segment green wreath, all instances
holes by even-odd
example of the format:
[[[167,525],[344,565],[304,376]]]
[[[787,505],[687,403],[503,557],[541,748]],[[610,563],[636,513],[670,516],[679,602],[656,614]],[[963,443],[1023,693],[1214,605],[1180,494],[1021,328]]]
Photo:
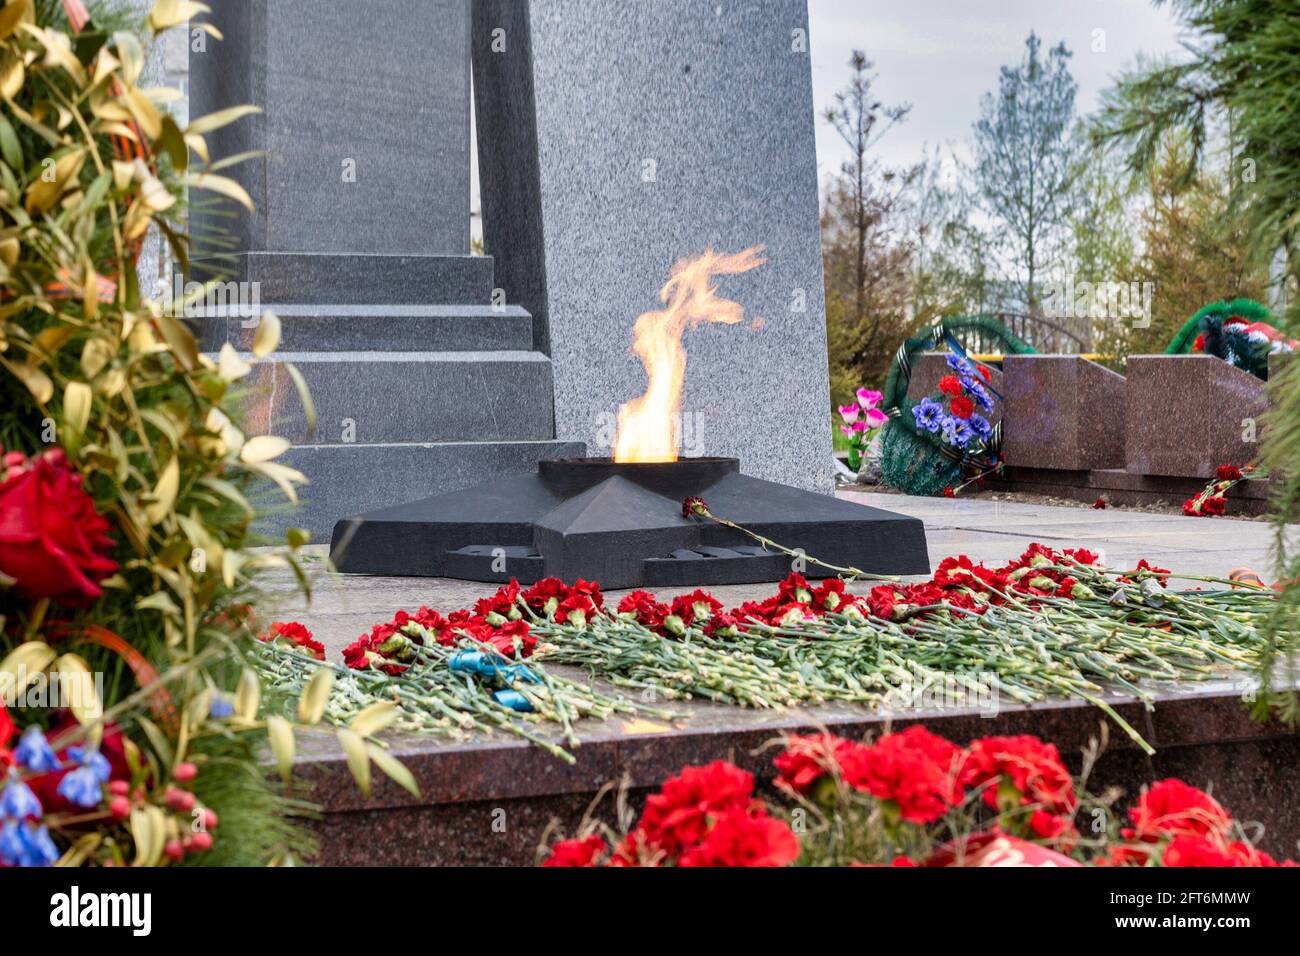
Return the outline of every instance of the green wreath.
[[[1257,301],[1242,298],[1230,302],[1218,301],[1205,306],[1189,319],[1173,338],[1164,353],[1172,355],[1189,354],[1198,351],[1220,358],[1262,379],[1267,380],[1269,356],[1274,347],[1272,341],[1253,340],[1246,335],[1242,325],[1225,325],[1228,319],[1238,317],[1250,324],[1263,324],[1279,338],[1280,334],[1268,323],[1273,317],[1268,308]]]
[[[1001,343],[1006,354],[1028,354],[1036,351],[1012,333],[1002,322],[990,316],[946,317],[928,330],[908,340],[900,348],[892,364],[886,381],[882,408],[890,417],[881,438],[881,472],[884,483],[905,493],[920,496],[934,496],[959,483],[964,468],[983,469],[992,464],[1000,452],[1001,424],[996,425],[985,457],[960,456],[930,433],[917,428],[912,410],[918,403],[907,399],[914,364],[923,353],[937,349],[946,343],[950,349],[957,344],[956,333],[973,330]]]

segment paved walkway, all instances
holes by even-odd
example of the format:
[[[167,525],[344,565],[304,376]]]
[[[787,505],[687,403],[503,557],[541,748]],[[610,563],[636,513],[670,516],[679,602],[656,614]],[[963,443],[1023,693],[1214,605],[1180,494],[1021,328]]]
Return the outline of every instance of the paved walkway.
[[[846,491],[840,497],[919,517],[925,522],[932,566],[947,555],[963,553],[978,561],[997,565],[1020,555],[1035,540],[1053,547],[1086,547],[1100,553],[1108,565],[1131,567],[1143,556],[1158,565],[1186,573],[1223,576],[1238,566],[1250,566],[1270,581],[1273,528],[1267,522],[1214,518],[1195,518],[1116,509],[1097,510],[990,500],[979,498],[953,500]],[[295,592],[288,574],[267,581],[272,599],[279,594],[279,607],[269,602],[265,613],[279,620],[302,620],[325,645],[330,659],[337,659],[341,649],[376,623],[390,619],[397,610],[429,606],[444,613],[467,606],[492,589],[489,585],[437,579],[364,577],[332,575],[324,567],[326,547],[309,547],[313,599],[309,607]],[[711,588],[728,607],[772,593],[771,584]]]

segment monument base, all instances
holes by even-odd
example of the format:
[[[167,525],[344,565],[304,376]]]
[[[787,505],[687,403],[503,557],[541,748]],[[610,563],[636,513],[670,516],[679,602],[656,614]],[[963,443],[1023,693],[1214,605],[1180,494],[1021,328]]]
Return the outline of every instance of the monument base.
[[[950,708],[941,711],[884,713],[846,707],[770,712],[735,709],[702,702],[673,703],[692,712],[688,722],[656,732],[615,720],[585,729],[572,766],[525,742],[504,735],[459,742],[423,737],[393,737],[392,752],[415,775],[422,795],[417,799],[387,779],[376,779],[370,799],[360,796],[333,734],[302,735],[295,775],[315,784],[311,797],[324,811],[312,825],[321,840],[321,866],[532,865],[552,823],[573,836],[602,786],[626,779],[632,806],[639,808],[645,793],[685,767],[725,758],[754,773],[763,788],[771,786],[774,750],[765,746],[781,735],[825,730],[854,740],[919,723],[961,745],[984,736],[1033,734],[1056,744],[1070,769],[1079,771],[1084,751],[1108,718],[1087,703],[1057,700],[1028,706],[1003,706],[994,714]],[[1149,759],[1122,733],[1114,730],[1089,779],[1089,789],[1098,793],[1113,785],[1125,791],[1118,812],[1132,805],[1143,786],[1172,775],[1209,790],[1241,819],[1267,821],[1259,846],[1276,857],[1293,857],[1300,832],[1300,736],[1278,724],[1253,724],[1238,687],[1226,681],[1206,686],[1183,686],[1157,696],[1153,712],[1131,698],[1109,697],[1109,701],[1158,751]],[[595,815],[612,823],[613,795],[606,794]],[[510,826],[494,829],[488,823],[503,812]]]
[[[427,576],[500,583],[515,579],[527,584],[548,577],[597,580],[605,589],[756,583],[783,579],[797,559],[711,520],[683,516],[683,499],[702,496],[713,512],[786,547],[834,565],[877,574],[924,574],[930,572],[924,528],[920,520],[742,475],[736,458],[701,458],[661,464],[618,464],[608,459],[543,460],[534,474],[502,479],[341,521],[334,530],[330,557],[344,573]],[[836,573],[809,562],[798,568],[812,578]]]

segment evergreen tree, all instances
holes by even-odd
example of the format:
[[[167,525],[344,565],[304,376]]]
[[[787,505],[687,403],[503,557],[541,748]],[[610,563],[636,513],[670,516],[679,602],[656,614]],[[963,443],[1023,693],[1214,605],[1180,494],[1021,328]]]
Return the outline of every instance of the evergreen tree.
[[[985,211],[1003,228],[1007,241],[1007,273],[1019,295],[1020,305],[1032,312],[1039,311],[1041,283],[1060,262],[1064,246],[1064,229],[1073,199],[1071,186],[1074,173],[1069,136],[1074,119],[1077,85],[1067,67],[1071,54],[1063,42],[1042,55],[1042,41],[1032,32],[1027,39],[1025,55],[1019,65],[1002,67],[997,94],[986,94],[982,102],[982,117],[974,126],[975,164],[972,171]]]

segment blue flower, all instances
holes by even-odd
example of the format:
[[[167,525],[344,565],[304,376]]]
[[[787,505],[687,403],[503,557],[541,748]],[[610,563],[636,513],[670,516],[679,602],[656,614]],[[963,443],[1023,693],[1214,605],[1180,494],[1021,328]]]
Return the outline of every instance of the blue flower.
[[[982,440],[986,440],[993,434],[993,427],[987,419],[978,414],[973,414],[968,421],[975,434]]]
[[[234,708],[232,703],[229,699],[222,695],[215,695],[211,700],[209,716],[214,719],[223,719],[232,716],[234,712]]]
[[[111,768],[106,758],[95,749],[71,747],[68,756],[81,765],[65,775],[58,785],[57,793],[72,803],[84,807],[94,807],[99,805],[103,798],[102,787],[110,776]]]
[[[992,411],[993,407],[993,401],[985,386],[980,382],[973,379],[967,381],[963,380],[963,383],[977,405],[986,412]]]
[[[943,414],[943,406],[930,398],[925,398],[913,408],[913,414],[918,428],[933,433],[939,430]]]
[[[0,814],[13,819],[40,818],[44,812],[39,800],[29,786],[12,772],[10,778],[0,795]]]
[[[53,772],[61,769],[61,764],[46,739],[45,735],[38,726],[32,725],[25,730],[13,755],[15,760],[20,766],[37,773]]]
[[[964,449],[974,435],[970,425],[964,420],[951,416],[945,416],[942,422],[942,431],[943,439],[948,443]]]
[[[947,357],[947,363],[949,367],[960,375],[969,376],[975,374],[975,370],[972,364],[966,359],[954,353],[950,353]]]
[[[39,867],[50,866],[59,859],[59,852],[50,835],[46,826],[36,828],[29,821],[18,822],[10,820],[4,823],[0,830],[0,860],[10,866],[29,867]]]
[[[111,767],[108,760],[101,754],[97,748],[86,748],[74,746],[68,749],[69,757],[91,771],[98,782],[106,783],[111,775]]]

